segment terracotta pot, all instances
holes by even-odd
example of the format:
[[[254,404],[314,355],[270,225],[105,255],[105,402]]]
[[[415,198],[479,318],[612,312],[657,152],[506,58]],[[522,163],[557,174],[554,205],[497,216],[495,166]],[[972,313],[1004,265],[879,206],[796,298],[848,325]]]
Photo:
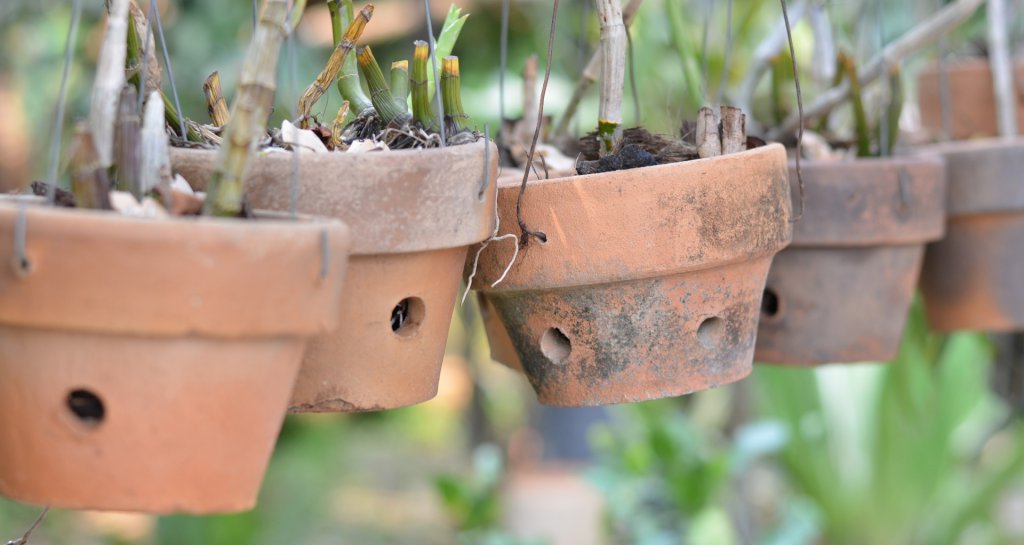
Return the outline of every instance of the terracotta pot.
[[[310,342],[290,406],[293,412],[364,411],[396,408],[426,401],[436,396],[441,364],[468,247],[489,237],[494,227],[494,192],[498,153],[491,143],[489,179],[485,167],[485,143],[480,143],[430,150],[357,153],[302,154],[296,208],[303,213],[344,219],[353,232],[353,248],[340,312],[342,328]],[[290,153],[264,154],[254,161],[247,177],[247,195],[255,207],[287,211],[291,202],[290,178],[293,166]],[[195,186],[204,187],[214,156],[211,151],[172,150],[172,166]],[[392,326],[398,306],[406,317],[401,328]]]
[[[346,227],[338,222],[245,221],[212,219],[145,220],[89,211],[25,206],[27,269],[13,265],[17,206],[0,201],[0,452],[0,493],[17,500],[65,508],[200,513],[240,511],[253,506],[284,415],[307,337],[338,326],[337,312],[350,238]]]
[[[992,76],[987,59],[968,59],[946,63],[946,69],[948,85],[950,138],[959,140],[981,137],[993,137],[999,134],[996,117]],[[942,109],[942,81],[937,63],[923,69],[918,78],[918,95],[922,125],[935,138],[943,133]],[[1017,106],[1018,126],[1024,126],[1024,95],[1017,93]],[[1018,88],[1024,80],[1024,62],[1016,62],[1014,69],[1014,75]]]
[[[1020,182],[1024,167],[1024,140],[985,140],[938,145],[923,149],[945,156],[949,183],[947,235],[944,239],[927,247],[922,278],[922,286],[927,314],[931,326],[938,331],[968,330],[1007,331],[1024,331],[1024,228],[1024,185]]]
[[[791,239],[790,205],[785,152],[781,146],[773,145],[724,157],[601,174],[530,182],[523,203],[524,221],[547,234],[546,244],[533,239],[520,253],[508,277],[494,289],[490,287],[511,259],[511,244],[492,244],[483,252],[474,288],[482,291],[497,312],[513,342],[524,371],[543,404],[577,406],[640,401],[683,394],[738,380],[750,372],[761,296],[771,257]],[[519,186],[516,182],[500,185],[498,201],[503,232],[517,232],[516,205]]]
[[[925,243],[942,238],[945,214],[945,179],[942,159],[934,156],[918,158],[861,159],[841,162],[804,162],[802,167],[805,190],[805,213],[794,225],[792,245],[776,256],[767,279],[755,354],[757,361],[798,365],[811,365],[842,362],[887,361],[897,354],[921,266]],[[795,170],[791,165],[790,176],[794,202],[799,202]]]

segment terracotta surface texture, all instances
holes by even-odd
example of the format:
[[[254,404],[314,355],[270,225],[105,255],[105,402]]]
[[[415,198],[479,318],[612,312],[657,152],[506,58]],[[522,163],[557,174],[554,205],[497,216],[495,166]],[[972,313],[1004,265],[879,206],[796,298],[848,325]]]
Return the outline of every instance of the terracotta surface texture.
[[[433,150],[356,153],[301,154],[296,209],[302,213],[343,219],[353,233],[353,253],[339,312],[343,326],[310,342],[290,406],[294,412],[366,411],[396,408],[430,400],[436,393],[441,364],[468,245],[487,239],[493,229],[498,154],[495,145],[479,143]],[[289,153],[265,153],[253,161],[247,179],[247,196],[255,207],[288,211],[292,201],[291,187],[279,181],[291,179],[293,163]],[[173,150],[172,167],[197,187],[204,187],[214,157],[209,151]],[[392,329],[392,316],[408,316],[401,328]]]
[[[1024,238],[1024,184],[1020,181],[1024,168],[1024,140],[985,140],[945,144],[924,148],[930,152],[940,152],[946,159],[949,185],[947,237],[927,247],[921,284],[928,318],[932,327],[941,331],[967,330],[1008,331],[1024,331]]]
[[[765,289],[755,355],[757,361],[797,365],[889,360],[897,355],[905,323],[920,271],[925,243],[942,238],[945,222],[945,172],[941,158],[934,156],[918,158],[861,159],[839,162],[804,162],[802,170],[805,187],[805,213],[795,225],[792,244],[775,257]],[[794,203],[799,200],[795,170],[791,165],[790,178]]]
[[[0,397],[0,493],[21,501],[65,508],[202,513],[239,511],[252,508],[283,419],[307,337],[335,328],[350,240],[346,226],[336,221],[252,221],[209,219],[146,220],[81,210],[25,207],[27,270],[16,266],[14,243],[18,206],[0,201]]]
[[[781,146],[772,145],[718,158],[586,176],[530,182],[523,200],[523,216],[526,224],[547,234],[547,243],[533,240],[521,251],[507,278],[495,288],[490,287],[513,257],[511,245],[491,244],[482,255],[474,286],[484,294],[504,324],[521,363],[542,404],[576,406],[630,402],[679,395],[738,380],[750,372],[761,296],[771,257],[792,238],[791,213],[785,151]],[[499,184],[498,204],[503,233],[518,232],[516,219],[517,181]]]
[[[966,59],[948,62],[945,67],[946,77],[942,78],[938,64],[932,64],[920,72],[918,80],[918,97],[923,127],[934,137],[942,136],[943,130],[942,97],[944,78],[948,87],[949,109],[948,113],[950,126],[948,137],[959,140],[982,137],[993,137],[999,134],[996,120],[994,95],[991,72],[987,59]],[[1024,126],[1024,95],[1017,93],[1018,126]],[[1024,81],[1024,62],[1018,62],[1014,66],[1016,82]]]

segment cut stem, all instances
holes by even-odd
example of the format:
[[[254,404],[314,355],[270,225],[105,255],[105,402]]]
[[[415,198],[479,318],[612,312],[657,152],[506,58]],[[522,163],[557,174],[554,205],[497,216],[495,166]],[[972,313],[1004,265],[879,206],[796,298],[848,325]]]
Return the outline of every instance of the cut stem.
[[[411,79],[410,79],[413,114],[414,120],[428,130],[437,131],[438,127],[432,110],[428,85],[429,43],[420,40],[415,42]]]
[[[130,191],[137,197],[141,197],[138,180],[140,159],[139,154],[139,143],[141,127],[141,117],[138,107],[137,91],[134,86],[127,84],[122,87],[119,101],[115,130],[114,163],[116,170],[116,186],[119,191]]]
[[[396,101],[401,103],[404,110],[408,112],[406,103],[409,96],[409,64],[408,60],[394,61],[391,66],[390,78],[391,84],[391,92]]]
[[[358,15],[351,23],[340,41],[330,55],[327,64],[314,81],[305,91],[299,101],[297,107],[300,127],[309,128],[309,116],[313,106],[323,95],[338,76],[342,69],[345,60],[356,46],[356,44],[367,24],[372,17],[374,9],[373,4],[368,4],[360,10]],[[345,97],[351,102],[353,98]]]
[[[468,117],[464,112],[461,97],[459,60],[457,56],[447,56],[442,61],[441,85],[443,106],[445,114],[445,120],[448,130],[448,134],[454,134],[463,131]]]
[[[217,127],[221,127],[227,124],[230,119],[230,115],[226,101],[223,96],[219,72],[214,70],[208,77],[203,84],[203,88],[207,103],[209,113],[212,124]]]
[[[621,136],[623,90],[625,79],[625,64],[627,43],[620,0],[595,0],[601,24],[602,71],[598,120],[598,137],[602,144],[600,152],[602,156],[613,153]]]
[[[370,46],[362,46],[357,53],[357,60],[361,74],[366,80],[370,93],[370,99],[377,114],[386,125],[395,122],[404,122],[408,117],[404,104],[398,104],[389,87],[381,69],[373,55]]]
[[[73,150],[71,160],[71,188],[75,198],[76,206],[80,208],[97,209],[111,209],[109,197],[110,184],[106,168],[101,164],[98,151],[93,137],[90,130],[84,125],[79,125],[75,130]]]
[[[840,67],[850,85],[850,99],[854,116],[857,146],[857,156],[862,157],[869,157],[871,153],[871,135],[867,120],[866,112],[863,104],[861,87],[857,69],[853,59],[841,51],[838,57]]]
[[[342,65],[341,73],[338,77],[337,86],[339,93],[343,99],[349,101],[351,105],[351,111],[358,115],[372,111],[373,106],[369,98],[365,93],[361,85],[355,57],[351,55],[347,55]],[[333,41],[335,47],[344,39],[344,30],[348,28],[354,18],[354,11],[352,0],[328,0],[327,4],[331,16]]]
[[[258,25],[255,31],[239,76],[238,88],[230,121],[225,127],[222,145],[208,185],[204,213],[209,215],[228,216],[239,216],[243,211],[243,174],[257,141],[266,131],[266,124],[273,102],[276,89],[276,74],[280,50],[287,33],[288,0],[265,0]]]

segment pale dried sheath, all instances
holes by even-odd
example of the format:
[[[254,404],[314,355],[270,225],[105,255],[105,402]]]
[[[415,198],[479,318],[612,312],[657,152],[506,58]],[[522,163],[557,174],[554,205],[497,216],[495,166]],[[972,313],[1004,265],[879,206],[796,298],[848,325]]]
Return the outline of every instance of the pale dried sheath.
[[[230,122],[225,126],[223,140],[214,169],[208,184],[208,194],[203,213],[221,216],[237,216],[241,214],[243,198],[243,174],[257,141],[265,134],[267,119],[273,103],[276,86],[277,67],[280,50],[288,31],[286,24],[288,12],[288,0],[265,0],[260,19],[247,52],[239,77],[238,87]]]
[[[209,113],[212,124],[217,127],[222,127],[228,123],[230,116],[226,101],[223,97],[219,71],[213,71],[204,82],[203,88],[207,103]]]
[[[728,154],[740,152],[746,150],[746,142],[747,138],[746,125],[746,117],[741,109],[729,106],[721,106],[721,150],[722,154]]]
[[[122,87],[120,96],[115,131],[114,162],[116,166],[116,186],[118,190],[133,192],[138,198],[139,149],[140,126],[141,122],[137,92],[133,85],[127,84]]]
[[[309,128],[308,118],[313,106],[323,95],[338,76],[346,59],[354,49],[366,25],[372,17],[374,7],[371,3],[362,8],[345,32],[344,36],[332,52],[326,65],[312,84],[308,87],[300,98],[297,109],[301,128]]]
[[[598,136],[602,144],[600,152],[605,155],[615,151],[617,141],[621,138],[623,88],[625,79],[625,67],[627,40],[620,0],[595,0],[601,27],[602,75],[600,94],[598,128]]]
[[[169,183],[171,179],[171,173],[168,149],[168,138],[165,127],[165,117],[164,104],[157,91],[153,91],[146,102],[141,134],[140,171],[139,178],[140,194],[145,194],[165,183]]]
[[[99,163],[104,168],[111,166],[113,162],[113,147],[115,122],[121,89],[125,82],[125,68],[127,41],[127,24],[129,0],[111,0],[106,29],[98,60],[95,79],[91,97],[89,121],[92,143],[95,147]]]
[[[70,162],[71,178],[71,187],[77,207],[91,209],[111,209],[109,197],[110,185],[106,167],[101,165],[93,136],[85,125],[79,125],[76,129],[72,147],[73,151]]]
[[[706,106],[699,110],[696,123],[696,141],[699,157],[704,158],[715,157],[722,154],[722,147],[719,135],[719,124],[713,109]]]

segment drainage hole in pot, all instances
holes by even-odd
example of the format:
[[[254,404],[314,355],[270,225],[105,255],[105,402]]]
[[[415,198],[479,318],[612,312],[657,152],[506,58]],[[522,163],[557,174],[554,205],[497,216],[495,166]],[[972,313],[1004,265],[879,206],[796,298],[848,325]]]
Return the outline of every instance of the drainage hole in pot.
[[[105,414],[105,410],[103,402],[96,394],[84,389],[76,389],[69,393],[66,402],[68,409],[82,422],[92,426],[98,425],[103,421]]]
[[[777,317],[781,309],[781,303],[778,295],[772,288],[766,288],[763,293],[761,308],[762,315],[767,318],[772,318]]]
[[[562,364],[567,360],[571,353],[571,341],[558,327],[552,327],[545,331],[540,340],[540,346],[542,354],[550,361],[555,364]]]
[[[425,307],[422,299],[414,297],[402,299],[392,310],[390,323],[392,331],[401,336],[409,336],[417,331],[425,316]]]
[[[712,349],[719,345],[722,338],[725,332],[725,322],[721,318],[715,317],[709,317],[700,324],[697,330],[697,335],[699,343],[706,349]]]

